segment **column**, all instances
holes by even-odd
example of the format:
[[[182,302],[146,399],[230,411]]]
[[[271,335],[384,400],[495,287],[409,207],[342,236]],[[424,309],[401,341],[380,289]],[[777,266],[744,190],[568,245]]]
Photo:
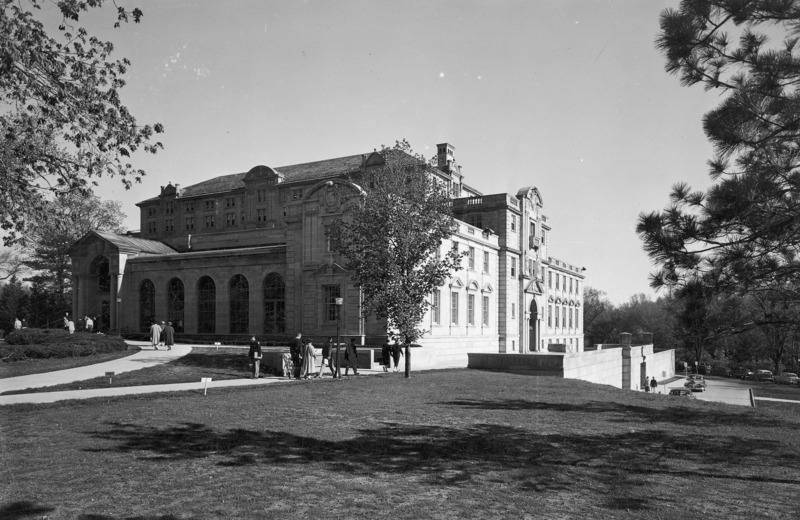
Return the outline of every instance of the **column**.
[[[79,314],[80,310],[79,307],[79,303],[80,299],[83,295],[80,285],[82,281],[81,277],[74,275],[71,277],[72,285],[72,291],[71,314],[74,321]],[[60,321],[58,324],[60,327],[62,324]]]

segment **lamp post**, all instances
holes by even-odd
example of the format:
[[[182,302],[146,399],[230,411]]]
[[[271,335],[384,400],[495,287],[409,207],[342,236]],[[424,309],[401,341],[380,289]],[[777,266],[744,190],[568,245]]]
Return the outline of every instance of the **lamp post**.
[[[339,297],[335,299],[335,303],[337,311],[337,336],[336,359],[336,365],[335,378],[341,379],[340,366],[340,342],[341,313],[343,302],[343,298]]]

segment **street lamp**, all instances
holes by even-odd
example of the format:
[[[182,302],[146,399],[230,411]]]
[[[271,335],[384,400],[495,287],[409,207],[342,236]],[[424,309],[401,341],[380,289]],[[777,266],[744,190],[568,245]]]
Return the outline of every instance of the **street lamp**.
[[[336,374],[334,378],[341,379],[340,366],[340,342],[341,313],[343,302],[343,298],[339,297],[335,299],[335,303],[337,311],[337,337],[336,360]]]

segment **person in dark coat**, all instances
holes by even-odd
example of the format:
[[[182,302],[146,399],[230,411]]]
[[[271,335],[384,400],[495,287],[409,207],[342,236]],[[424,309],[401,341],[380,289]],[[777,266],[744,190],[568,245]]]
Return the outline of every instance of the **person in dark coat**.
[[[171,348],[174,343],[174,337],[175,331],[170,320],[169,320],[161,333],[161,337],[163,338],[165,346],[167,347],[167,350],[171,350]]]
[[[292,375],[295,379],[300,379],[303,349],[302,336],[301,332],[298,332],[296,337],[290,341],[290,353],[293,366]]]
[[[392,354],[394,365],[394,372],[398,372],[400,359],[403,355],[402,347],[396,339],[392,347]]]
[[[252,336],[250,343],[248,357],[250,359],[250,363],[253,370],[252,378],[255,379],[259,378],[260,372],[260,361],[262,357],[262,352],[260,343],[257,340],[255,336]]]
[[[356,342],[356,338],[351,338],[350,342],[346,347],[344,356],[345,374],[343,375],[347,376],[350,368],[353,368],[354,375],[358,375],[357,367],[358,363],[358,356]]]
[[[383,371],[386,372],[388,371],[391,360],[391,347],[388,342],[382,345],[381,356],[381,363],[383,366]]]
[[[160,325],[161,331],[160,330],[159,342],[159,346],[162,346],[165,342],[164,329],[166,328],[166,324],[163,320]]]
[[[651,392],[654,393],[656,392],[658,385],[658,383],[655,377],[652,377],[650,381]]]

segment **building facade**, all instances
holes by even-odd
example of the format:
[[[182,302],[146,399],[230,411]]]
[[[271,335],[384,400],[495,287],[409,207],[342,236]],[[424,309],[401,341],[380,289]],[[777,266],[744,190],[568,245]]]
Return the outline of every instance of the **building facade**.
[[[157,196],[140,202],[140,232],[124,235],[92,231],[73,246],[73,315],[96,315],[104,328],[123,333],[147,332],[151,321],[171,320],[180,334],[226,337],[241,335],[293,335],[297,330],[318,338],[341,333],[368,344],[382,343],[386,336],[385,321],[361,317],[361,296],[327,237],[326,229],[343,213],[347,198],[364,194],[358,182],[368,170],[384,166],[384,156],[376,152],[276,168],[257,166],[245,173],[216,177],[185,188],[168,183]],[[484,195],[465,184],[451,144],[438,144],[437,164],[431,170],[450,193],[459,230],[441,248],[457,247],[468,253],[461,268],[432,296],[424,327],[430,331],[420,342],[435,366],[465,366],[467,352],[494,352],[581,351],[583,271],[548,255],[551,229],[537,188],[523,188],[516,194]]]

